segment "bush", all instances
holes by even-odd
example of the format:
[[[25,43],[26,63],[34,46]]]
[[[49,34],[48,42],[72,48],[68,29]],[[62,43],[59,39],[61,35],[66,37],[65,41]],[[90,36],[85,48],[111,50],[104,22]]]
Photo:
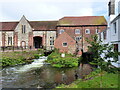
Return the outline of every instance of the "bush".
[[[39,56],[39,54],[34,54],[34,58],[37,59],[39,59],[40,54]]]
[[[78,58],[75,58],[70,55],[66,55],[66,57],[62,58],[60,55],[60,53],[57,53],[53,52],[53,53],[49,55],[47,61],[45,61],[49,63],[54,67],[60,68],[64,67],[68,68],[69,67],[74,67],[78,66]]]
[[[20,58],[22,59],[14,59],[7,57],[3,57],[2,60],[2,65],[3,67],[8,66],[13,66],[18,64],[22,64],[25,63],[24,59]]]

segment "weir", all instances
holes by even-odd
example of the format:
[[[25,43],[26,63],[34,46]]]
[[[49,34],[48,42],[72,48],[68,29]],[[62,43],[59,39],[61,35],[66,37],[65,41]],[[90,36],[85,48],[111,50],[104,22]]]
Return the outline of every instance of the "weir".
[[[30,63],[32,64],[25,65],[18,70],[16,71],[20,72],[24,72],[38,68],[42,67],[44,63],[45,60],[47,60],[47,57],[43,56],[38,59],[34,59],[34,62]]]

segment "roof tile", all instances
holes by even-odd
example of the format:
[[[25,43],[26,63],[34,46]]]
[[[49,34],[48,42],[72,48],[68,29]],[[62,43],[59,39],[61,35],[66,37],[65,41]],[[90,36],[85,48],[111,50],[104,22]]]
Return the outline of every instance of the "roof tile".
[[[107,22],[105,18],[103,17],[105,16],[81,16],[79,17],[64,17],[59,20],[58,25],[107,25]]]

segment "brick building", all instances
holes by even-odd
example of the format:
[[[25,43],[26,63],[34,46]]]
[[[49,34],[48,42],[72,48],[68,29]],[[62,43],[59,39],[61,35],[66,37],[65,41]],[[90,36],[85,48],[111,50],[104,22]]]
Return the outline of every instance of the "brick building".
[[[85,40],[87,36],[89,39],[91,35],[101,32],[107,28],[107,23],[104,17],[102,16],[92,16],[74,17],[64,17],[57,21],[29,21],[23,16],[20,21],[16,22],[0,22],[2,26],[2,28],[0,28],[0,36],[1,34],[0,41],[0,46],[12,46],[19,47],[21,46],[25,48],[30,48],[28,47],[35,48],[39,48],[44,47],[48,50],[54,49],[54,47],[59,48],[63,53],[63,51],[68,52],[73,54],[77,47],[78,50],[84,49],[82,50],[87,51],[87,48],[88,44]],[[66,45],[67,50],[64,50],[64,45]],[[61,47],[58,45],[62,45]],[[71,40],[72,42],[72,43],[70,42]],[[65,32],[67,33],[62,33]],[[61,38],[62,36],[62,40]],[[58,42],[60,43],[57,43]]]
[[[71,37],[75,40],[76,40],[76,47],[78,50],[79,51],[84,50],[82,51],[86,52],[88,48],[86,47],[89,45],[86,41],[86,38],[91,38],[91,35],[97,34],[103,31],[107,28],[107,23],[104,17],[102,16],[83,16],[79,17],[64,17],[59,20],[57,26],[57,37],[58,37],[64,32],[65,32]],[[72,45],[71,48],[72,50]],[[67,40],[69,40],[68,38]],[[59,42],[58,44],[60,44]],[[74,46],[73,47],[74,49]]]

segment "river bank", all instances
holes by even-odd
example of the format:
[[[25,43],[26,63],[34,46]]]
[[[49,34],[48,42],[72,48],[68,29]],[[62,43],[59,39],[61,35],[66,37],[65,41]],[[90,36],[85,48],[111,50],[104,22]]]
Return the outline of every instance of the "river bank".
[[[31,59],[39,58],[40,54],[39,56],[40,52],[40,50],[35,50],[33,51],[24,51],[20,52],[22,51],[7,52],[0,52],[1,58],[0,58],[2,62],[1,64],[3,64],[0,66],[4,67],[8,66],[12,66],[20,64],[30,63],[34,61]]]
[[[59,88],[74,88],[78,89],[79,88],[80,89],[91,88],[95,89],[100,88],[109,88],[118,89],[119,87],[119,73],[108,73],[104,71],[102,73],[98,68],[97,70],[92,72],[83,79],[79,79],[68,85],[62,84],[59,86],[57,86],[55,90]]]

